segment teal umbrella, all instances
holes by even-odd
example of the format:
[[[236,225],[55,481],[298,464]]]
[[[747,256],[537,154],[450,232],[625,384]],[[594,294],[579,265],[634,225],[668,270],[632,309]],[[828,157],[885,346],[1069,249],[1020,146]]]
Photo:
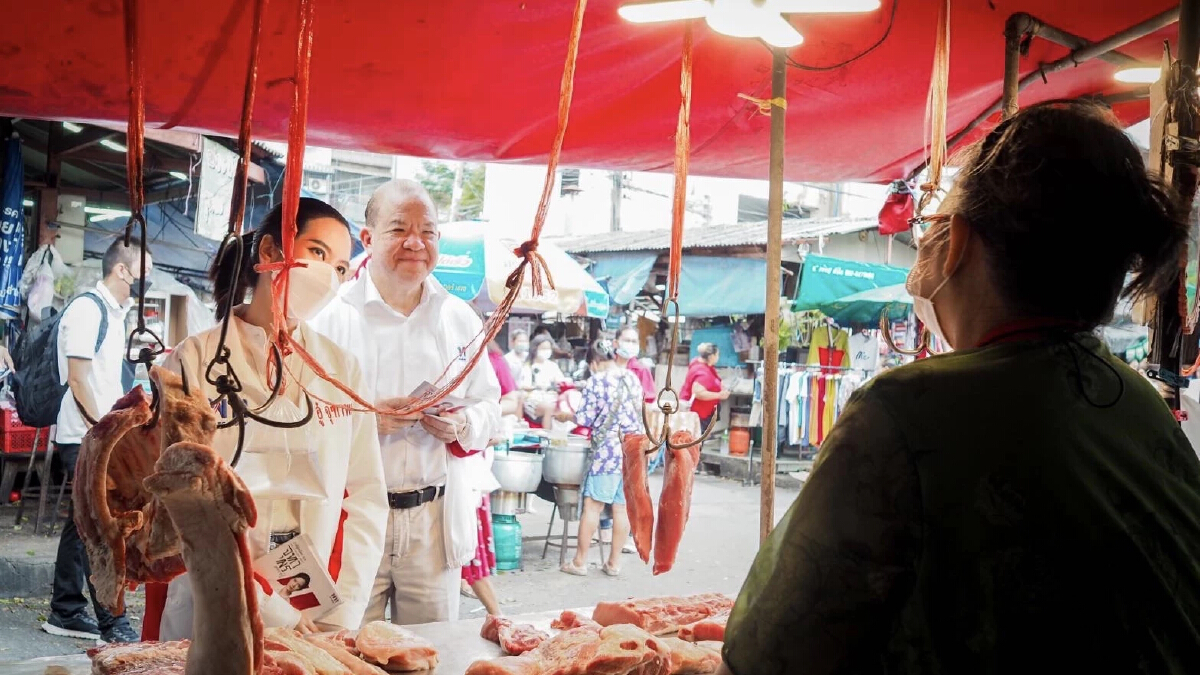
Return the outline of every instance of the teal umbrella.
[[[906,319],[911,309],[913,301],[902,282],[897,284],[864,290],[835,300],[818,304],[815,308],[842,325],[877,325],[881,316],[886,312],[892,321],[900,321]]]

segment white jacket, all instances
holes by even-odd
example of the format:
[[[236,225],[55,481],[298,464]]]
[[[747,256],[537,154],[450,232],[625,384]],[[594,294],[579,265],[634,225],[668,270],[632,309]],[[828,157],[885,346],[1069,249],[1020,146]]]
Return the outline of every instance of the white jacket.
[[[335,582],[342,603],[319,621],[353,630],[360,626],[383,553],[388,510],[374,415],[341,409],[313,400],[314,419],[303,429],[318,453],[326,501],[300,501],[299,516],[300,531],[310,537],[317,556],[328,562],[333,551],[341,517],[345,516],[341,539],[340,572]],[[243,386],[242,396],[255,408],[267,399],[267,386],[264,376],[268,356],[266,331],[233,317],[227,339],[233,367]],[[165,365],[176,372],[186,369],[190,386],[201,386],[210,400],[217,397],[215,389],[205,381],[205,368],[217,348],[220,326],[186,339],[169,356]],[[296,337],[329,374],[359,392],[363,387],[362,371],[352,355],[309,327],[299,326]],[[267,596],[259,589],[259,605],[265,626],[295,626],[301,614],[277,594]],[[190,626],[190,588],[180,588],[187,580],[184,576],[170,584],[163,623]],[[326,401],[350,403],[347,397],[326,381],[318,379],[295,355],[287,360],[288,367],[314,395]],[[258,505],[258,522],[249,537],[253,559],[267,553],[273,508],[284,506],[284,502],[262,500]],[[237,427],[217,431],[214,447],[226,460],[231,459],[237,444]],[[285,381],[292,379],[285,368]]]
[[[371,402],[408,395],[425,381],[438,386],[456,376],[479,346],[476,340],[483,325],[469,305],[450,294],[431,276],[426,279],[422,301],[409,316],[402,315],[384,303],[367,272],[342,286],[339,296],[312,322],[312,326],[358,357],[364,369],[365,385],[358,393]],[[456,569],[473,559],[477,543],[478,468],[481,458],[456,458],[438,441],[418,427],[380,438],[385,480],[390,491],[404,491],[445,484],[445,527],[446,569]],[[468,424],[459,439],[464,450],[482,450],[500,426],[499,385],[492,367],[485,356],[452,395],[470,401],[462,411]],[[449,363],[451,367],[443,380],[437,380]]]

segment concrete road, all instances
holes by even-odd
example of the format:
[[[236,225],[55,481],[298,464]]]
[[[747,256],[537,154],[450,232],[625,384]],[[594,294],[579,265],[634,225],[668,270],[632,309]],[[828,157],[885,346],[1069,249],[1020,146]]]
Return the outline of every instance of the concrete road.
[[[760,492],[758,487],[742,487],[740,483],[711,477],[701,477],[696,484],[690,520],[673,571],[657,577],[634,555],[625,555],[621,577],[607,578],[599,568],[600,556],[595,547],[589,552],[589,577],[569,576],[558,571],[558,551],[552,547],[543,561],[541,542],[527,542],[524,549],[524,571],[503,572],[492,579],[505,614],[516,614],[592,605],[598,601],[669,594],[684,594],[709,591],[737,593],[758,546]],[[39,594],[36,589],[19,599],[0,589],[0,673],[5,661],[80,652],[93,645],[88,641],[52,637],[38,628],[48,612],[48,588]],[[53,539],[12,532],[11,519],[3,516],[6,510],[0,512],[0,556],[30,557],[30,551],[37,551],[36,563],[53,566]],[[519,516],[525,537],[545,535],[551,511],[551,504],[534,499],[536,512]],[[141,592],[129,594],[131,624],[140,631]],[[791,504],[797,494],[796,490],[777,490],[776,519]],[[459,618],[477,618],[484,615],[480,603],[464,598]],[[661,483],[661,475],[651,478],[651,493],[657,496]],[[555,534],[562,523],[556,520]]]

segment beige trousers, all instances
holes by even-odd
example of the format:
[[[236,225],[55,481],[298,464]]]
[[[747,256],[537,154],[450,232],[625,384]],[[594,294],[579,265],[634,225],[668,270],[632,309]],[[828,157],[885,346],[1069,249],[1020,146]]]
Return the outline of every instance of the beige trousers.
[[[390,604],[390,620],[396,624],[419,624],[458,619],[461,569],[447,569],[444,530],[444,497],[411,509],[390,509],[383,556],[364,617],[364,623],[385,619],[385,610]]]

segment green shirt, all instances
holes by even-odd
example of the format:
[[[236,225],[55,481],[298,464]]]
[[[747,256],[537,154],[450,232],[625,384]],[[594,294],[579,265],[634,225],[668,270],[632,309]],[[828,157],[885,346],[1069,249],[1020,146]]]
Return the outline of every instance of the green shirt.
[[[1200,673],[1200,461],[1152,385],[1115,358],[1091,335],[1003,344],[938,356],[882,374],[856,394],[826,442],[809,481],[758,554],[728,624],[725,659],[736,675],[855,673],[978,675],[990,673]]]

